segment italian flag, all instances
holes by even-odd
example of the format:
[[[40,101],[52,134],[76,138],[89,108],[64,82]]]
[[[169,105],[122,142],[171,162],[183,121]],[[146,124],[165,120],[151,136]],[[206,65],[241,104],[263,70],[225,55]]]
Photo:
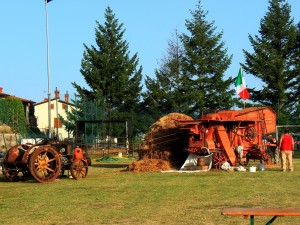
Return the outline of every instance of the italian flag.
[[[248,99],[250,97],[247,89],[243,74],[242,68],[240,68],[239,71],[238,76],[236,80],[235,87],[237,94],[244,100]]]

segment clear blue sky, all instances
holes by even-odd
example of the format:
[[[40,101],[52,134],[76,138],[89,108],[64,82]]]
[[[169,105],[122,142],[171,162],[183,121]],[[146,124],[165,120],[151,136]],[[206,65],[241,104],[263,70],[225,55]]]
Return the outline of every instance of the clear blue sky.
[[[155,68],[159,67],[158,62],[166,52],[168,40],[172,39],[175,29],[181,32],[186,32],[185,25],[185,20],[191,18],[190,10],[195,10],[198,0],[73,0],[52,0],[48,5],[50,60],[50,85],[52,97],[56,86],[60,91],[62,97],[67,91],[73,99],[75,91],[70,83],[75,81],[82,86],[87,86],[80,72],[81,62],[84,50],[83,43],[89,46],[95,45],[95,32],[96,22],[104,23],[104,11],[110,5],[120,23],[124,23],[125,34],[124,38],[129,44],[129,49],[132,54],[137,52],[140,62],[143,67],[143,74],[153,76]],[[46,29],[45,8],[44,0],[2,0],[0,4],[0,27],[1,31],[0,40],[0,85],[6,93],[38,102],[47,97],[48,90],[47,73]],[[233,54],[233,60],[225,76],[237,76],[240,62],[244,62],[244,56],[241,50],[253,51],[248,38],[248,34],[254,35],[258,33],[260,21],[267,12],[268,0],[202,0],[203,9],[208,11],[207,21],[214,21],[218,32],[223,31],[223,39],[229,55]],[[298,23],[300,19],[300,0],[287,0],[292,8],[292,18]],[[244,73],[248,87],[260,87],[258,79]]]

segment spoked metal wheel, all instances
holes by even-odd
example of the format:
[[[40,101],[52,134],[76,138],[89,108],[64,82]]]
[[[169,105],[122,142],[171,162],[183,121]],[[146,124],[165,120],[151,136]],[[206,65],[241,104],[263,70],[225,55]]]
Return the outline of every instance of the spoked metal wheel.
[[[256,130],[254,126],[250,126],[246,128],[244,132],[244,137],[247,142],[253,141],[255,139],[256,135],[257,135]]]
[[[221,167],[223,163],[228,161],[228,159],[224,151],[216,151],[213,156],[214,168],[219,169],[221,169]]]
[[[3,173],[7,180],[12,182],[25,181],[29,178],[30,173],[29,173],[28,169],[23,168],[19,168],[15,165],[11,163],[7,163],[4,161],[3,160],[2,169]]]
[[[263,153],[261,157],[261,158],[260,162],[263,163],[263,162],[267,164],[267,165],[271,165],[272,163],[272,156],[268,153]]]
[[[86,160],[82,159],[75,159],[71,165],[71,174],[74,179],[78,179],[85,178],[87,176],[88,170],[88,164]]]
[[[43,183],[52,181],[56,179],[60,173],[61,167],[61,160],[59,154],[56,150],[49,146],[42,146],[38,148],[32,153],[32,154],[30,158],[29,168],[32,175],[37,181]]]
[[[239,164],[242,166],[247,166],[249,162],[249,158],[247,157],[246,156],[245,160],[240,162]]]

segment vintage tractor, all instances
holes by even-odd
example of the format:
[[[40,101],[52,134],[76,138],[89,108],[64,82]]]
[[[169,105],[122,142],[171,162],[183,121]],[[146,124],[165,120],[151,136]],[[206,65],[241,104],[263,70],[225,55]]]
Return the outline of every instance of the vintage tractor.
[[[72,155],[72,143],[68,141],[59,141],[52,139],[44,139],[36,144],[22,144],[14,146],[7,151],[2,163],[2,171],[5,177],[10,181],[25,181],[31,176],[40,183],[50,182],[63,175],[66,170],[70,171],[73,178],[77,179],[86,177],[88,172],[88,158],[82,154]]]
[[[188,144],[187,151],[198,155],[205,154],[209,148],[210,153],[213,153],[213,166],[218,169],[221,168],[222,164],[227,161],[233,166],[237,166],[239,164],[244,166],[247,165],[250,159],[259,160],[264,163],[268,164],[272,164],[272,158],[270,154],[266,152],[267,148],[267,143],[265,143],[263,138],[268,134],[276,132],[276,114],[270,107],[252,107],[240,110],[223,110],[215,113],[202,116],[200,120],[176,120],[181,130],[187,133],[189,139]]]

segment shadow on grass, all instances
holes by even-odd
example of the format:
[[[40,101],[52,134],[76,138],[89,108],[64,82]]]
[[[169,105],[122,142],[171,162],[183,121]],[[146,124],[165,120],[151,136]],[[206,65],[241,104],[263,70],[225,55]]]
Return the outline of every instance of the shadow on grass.
[[[123,168],[129,166],[129,163],[96,163],[98,164],[94,164],[89,167],[100,168]]]
[[[1,174],[0,177],[0,182],[8,182],[8,181],[5,177],[5,176]]]
[[[40,183],[34,179],[34,178],[30,176],[28,179],[20,181],[9,181],[1,172],[0,177],[0,183],[4,182],[9,183]]]

